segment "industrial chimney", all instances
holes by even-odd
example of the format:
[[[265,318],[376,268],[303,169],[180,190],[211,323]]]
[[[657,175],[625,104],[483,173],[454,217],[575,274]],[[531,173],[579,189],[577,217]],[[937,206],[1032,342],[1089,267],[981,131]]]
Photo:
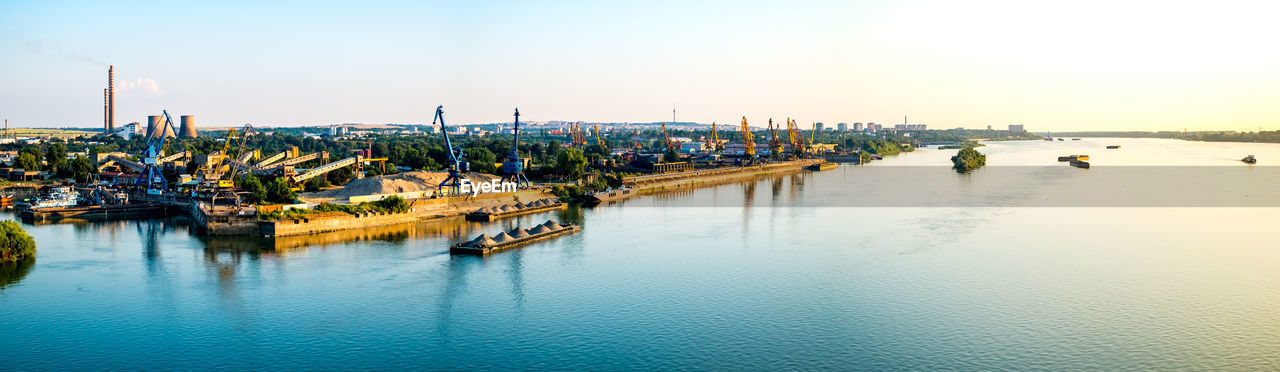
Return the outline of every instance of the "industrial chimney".
[[[194,118],[192,115],[182,115],[180,119],[181,124],[178,136],[182,138],[193,138],[197,137],[197,132],[195,127]]]
[[[109,102],[108,93],[108,89],[104,89],[104,133],[110,133]]]
[[[109,66],[108,93],[107,106],[108,104],[108,110],[106,127],[106,131],[110,132],[114,130],[114,78],[113,65]]]

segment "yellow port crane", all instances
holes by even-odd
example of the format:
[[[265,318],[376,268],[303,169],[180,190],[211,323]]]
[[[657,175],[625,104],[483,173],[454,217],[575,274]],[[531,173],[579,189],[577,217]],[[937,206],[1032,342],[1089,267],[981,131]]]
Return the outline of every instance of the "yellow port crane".
[[[709,139],[708,140],[708,145],[711,152],[715,153],[719,153],[724,149],[718,138],[718,134],[717,127],[715,122],[713,122]]]
[[[665,123],[662,123],[662,131],[664,139],[664,145],[665,147],[663,151],[674,151],[674,145],[669,136],[666,128]]]
[[[806,146],[804,137],[799,131],[797,123],[788,117],[787,121],[789,139],[793,147],[793,152],[797,155],[804,154]]]
[[[783,145],[779,137],[777,132],[777,128],[772,124],[772,120],[770,117],[768,124],[770,135],[769,148],[771,156],[779,156],[783,149]]]
[[[597,124],[593,124],[593,130],[595,137],[597,145],[598,145],[607,152],[608,148],[600,135],[600,131]]]
[[[744,155],[749,158],[756,156],[755,149],[754,136],[748,124],[747,120],[744,115],[741,122],[741,129],[744,146]]]

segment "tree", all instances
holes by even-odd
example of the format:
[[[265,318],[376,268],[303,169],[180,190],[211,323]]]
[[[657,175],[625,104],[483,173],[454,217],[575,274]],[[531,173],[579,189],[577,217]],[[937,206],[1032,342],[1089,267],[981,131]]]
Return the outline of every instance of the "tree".
[[[11,220],[0,222],[0,263],[14,262],[35,256],[36,244],[30,235],[16,222]]]
[[[325,176],[330,184],[335,185],[344,185],[350,181],[353,174],[350,167],[343,167],[328,173]]]
[[[976,169],[985,165],[986,156],[978,152],[972,147],[966,147],[959,150],[956,156],[951,157],[954,169],[958,172],[963,173]]]
[[[484,173],[496,173],[497,169],[494,165],[496,161],[496,156],[493,152],[486,148],[480,147],[470,147],[465,150],[467,156],[467,160],[470,161],[472,170]]]
[[[17,163],[18,167],[23,169],[32,171],[40,169],[40,163],[39,159],[36,155],[32,155],[31,153],[24,152],[19,155]]]
[[[257,177],[252,175],[246,175],[241,178],[239,187],[248,193],[244,198],[246,202],[253,204],[261,203],[265,200],[267,195],[265,187]]]
[[[308,192],[312,192],[319,191],[325,187],[330,186],[325,177],[314,177],[307,180],[304,184],[304,190]]]
[[[59,169],[60,176],[65,177],[74,177],[77,183],[87,183],[91,176],[97,173],[97,169],[93,167],[88,158],[81,156],[77,156]],[[65,168],[67,174],[65,176],[61,174]]]
[[[55,143],[46,148],[45,157],[46,165],[50,171],[55,171],[57,167],[66,157],[66,151],[64,146],[59,143]]]
[[[668,148],[666,152],[663,155],[663,162],[677,162],[681,159],[679,155],[674,148]]]
[[[572,180],[580,179],[585,173],[585,167],[587,162],[581,150],[574,148],[570,148],[562,151],[557,155],[556,169],[558,174],[562,175]]]
[[[292,190],[283,177],[277,177],[265,185],[266,191],[266,201],[281,204],[292,203],[296,200],[297,196],[296,192]]]

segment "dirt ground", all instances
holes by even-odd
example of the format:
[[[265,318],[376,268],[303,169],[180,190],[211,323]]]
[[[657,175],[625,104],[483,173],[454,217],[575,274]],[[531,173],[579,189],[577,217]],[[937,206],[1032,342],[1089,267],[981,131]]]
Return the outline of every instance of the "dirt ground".
[[[350,181],[347,185],[310,193],[301,193],[300,199],[310,202],[344,202],[348,197],[365,195],[399,193],[421,191],[435,191],[437,187],[447,176],[447,172],[430,172],[418,171],[364,178]],[[476,183],[501,177],[475,172],[466,174],[466,178]]]

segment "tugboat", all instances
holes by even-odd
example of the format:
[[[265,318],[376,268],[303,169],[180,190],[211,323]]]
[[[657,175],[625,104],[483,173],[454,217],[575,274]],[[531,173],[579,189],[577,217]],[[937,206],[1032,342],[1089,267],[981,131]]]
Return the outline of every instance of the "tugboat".
[[[76,206],[79,201],[79,195],[70,187],[55,187],[45,194],[37,197],[28,204],[28,209],[63,207],[69,207]]]
[[[1244,158],[1240,160],[1243,162],[1249,164],[1256,164],[1256,159],[1254,155],[1249,155]]]

